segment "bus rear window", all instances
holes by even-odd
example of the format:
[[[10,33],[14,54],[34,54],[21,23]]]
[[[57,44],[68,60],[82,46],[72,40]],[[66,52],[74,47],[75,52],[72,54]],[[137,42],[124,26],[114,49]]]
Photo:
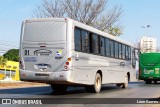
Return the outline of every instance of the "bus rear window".
[[[160,65],[160,53],[143,53],[141,54],[140,55],[140,63],[143,65],[150,66],[154,66],[152,65],[156,66],[154,65]]]
[[[33,22],[25,23],[25,25],[23,35],[23,41],[36,42],[45,42],[64,41],[66,37],[66,23],[64,22],[55,22],[51,21],[53,22],[49,21],[51,22]]]

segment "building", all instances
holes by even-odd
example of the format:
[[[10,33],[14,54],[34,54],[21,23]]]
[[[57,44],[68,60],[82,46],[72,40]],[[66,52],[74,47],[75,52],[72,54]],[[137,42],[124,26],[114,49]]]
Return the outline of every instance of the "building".
[[[140,41],[140,51],[143,52],[156,52],[157,50],[157,39],[156,38],[148,37],[142,37]]]
[[[13,79],[14,80],[20,80],[19,77],[19,62],[9,61],[7,61],[6,66],[0,66],[0,79],[4,79],[5,77],[6,76]]]

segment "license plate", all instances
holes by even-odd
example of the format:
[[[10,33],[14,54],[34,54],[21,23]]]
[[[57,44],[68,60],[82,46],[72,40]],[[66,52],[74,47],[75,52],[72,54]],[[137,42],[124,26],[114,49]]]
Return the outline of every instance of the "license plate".
[[[36,69],[46,69],[51,68],[51,65],[49,64],[35,64],[34,67]]]
[[[49,67],[45,66],[38,66],[39,69],[47,69]]]

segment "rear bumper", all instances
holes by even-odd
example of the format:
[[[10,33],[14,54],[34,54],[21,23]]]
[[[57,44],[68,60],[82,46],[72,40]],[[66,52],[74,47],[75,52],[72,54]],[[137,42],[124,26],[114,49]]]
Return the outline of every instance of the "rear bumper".
[[[160,76],[148,76],[142,75],[144,76],[139,76],[140,81],[141,80],[145,80],[143,81],[148,80],[155,80],[160,81]]]
[[[67,71],[51,72],[37,72],[25,70],[20,70],[20,80],[23,81],[39,82],[48,83],[60,83],[65,84],[74,82],[72,81],[74,80],[70,77],[74,77],[71,75],[73,75],[73,71]]]

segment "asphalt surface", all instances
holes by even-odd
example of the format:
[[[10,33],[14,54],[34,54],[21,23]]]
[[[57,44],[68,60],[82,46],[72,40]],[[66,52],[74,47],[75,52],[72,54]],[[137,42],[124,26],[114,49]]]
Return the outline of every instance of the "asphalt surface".
[[[109,84],[103,85],[102,89],[100,93],[86,93],[83,87],[69,87],[66,93],[60,94],[54,93],[51,88],[50,86],[36,87],[27,88],[7,89],[0,89],[0,98],[36,98],[34,99],[42,98],[46,99],[49,98],[53,98],[51,99],[50,99],[50,103],[52,103],[52,99],[53,101],[53,103],[55,103],[54,101],[57,101],[57,98],[61,99],[59,100],[61,101],[57,102],[58,104],[49,104],[43,105],[43,107],[48,107],[52,106],[59,107],[91,107],[89,106],[96,107],[160,107],[160,103],[159,105],[155,104],[130,104],[130,98],[136,98],[133,100],[140,98],[148,99],[149,98],[159,98],[160,96],[160,82],[157,84],[146,84],[143,82],[132,82],[134,83],[130,83],[128,88],[124,89],[121,88],[116,86],[113,84]],[[117,104],[113,102],[115,104],[103,104],[106,102],[103,100],[107,100],[106,98],[109,98],[108,100],[112,100],[110,98],[112,98],[117,102],[122,104]],[[92,98],[89,104],[85,103],[85,100],[89,101],[91,97]],[[22,105],[12,105],[12,107],[21,107]],[[6,105],[0,105],[0,107],[6,107]],[[34,105],[34,107],[40,107],[40,105]],[[69,97],[71,100],[69,99],[69,103],[64,101],[68,100]],[[75,103],[78,99],[79,101],[77,104]],[[22,106],[24,107],[29,105],[24,105]],[[126,102],[126,104],[124,104],[122,103]],[[121,99],[116,99],[116,98],[120,98]],[[102,101],[102,105],[101,103],[100,101]],[[73,105],[72,103],[73,100]]]

